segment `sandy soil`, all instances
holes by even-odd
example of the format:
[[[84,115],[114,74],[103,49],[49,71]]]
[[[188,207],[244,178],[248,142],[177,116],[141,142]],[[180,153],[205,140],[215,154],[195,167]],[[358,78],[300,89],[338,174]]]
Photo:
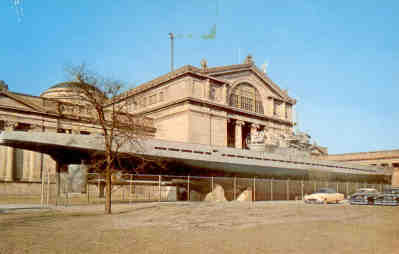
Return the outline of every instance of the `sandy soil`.
[[[113,206],[114,215],[102,215],[103,205],[79,206],[49,210],[27,210],[11,211],[0,213],[0,253],[131,253],[305,253],[309,254],[318,253],[399,253],[399,207],[378,207],[341,205],[307,205],[299,202],[234,202],[216,203],[210,202],[136,203],[131,205],[121,204]]]

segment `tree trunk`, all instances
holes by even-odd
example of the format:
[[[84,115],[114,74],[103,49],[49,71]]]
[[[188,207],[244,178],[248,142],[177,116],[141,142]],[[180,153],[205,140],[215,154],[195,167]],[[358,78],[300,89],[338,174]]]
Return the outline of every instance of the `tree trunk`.
[[[111,214],[111,168],[108,166],[106,169],[106,180],[105,178],[106,184],[106,192],[105,209],[105,214]]]

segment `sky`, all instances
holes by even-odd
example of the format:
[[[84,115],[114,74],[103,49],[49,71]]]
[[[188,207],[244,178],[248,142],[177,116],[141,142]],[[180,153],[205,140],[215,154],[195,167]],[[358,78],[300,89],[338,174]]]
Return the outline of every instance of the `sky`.
[[[154,1],[113,0],[57,1],[1,0],[0,5],[0,80],[4,80],[12,91],[39,96],[45,90],[56,83],[68,80],[66,68],[84,63],[92,70],[106,77],[123,81],[131,88],[170,71],[170,40],[167,33],[172,32],[176,35],[175,46],[175,69],[187,64],[199,66],[202,58],[207,59],[209,67],[242,63],[246,55],[251,54],[258,67],[267,62],[268,76],[283,89],[288,89],[289,95],[298,100],[295,108],[299,129],[308,132],[319,145],[328,147],[330,154],[395,149],[399,149],[399,112],[397,108],[399,52],[399,14],[399,1],[357,0],[348,1],[290,0],[268,1],[216,0]],[[14,6],[14,2],[20,2],[20,6]],[[212,36],[215,27],[217,32]]]

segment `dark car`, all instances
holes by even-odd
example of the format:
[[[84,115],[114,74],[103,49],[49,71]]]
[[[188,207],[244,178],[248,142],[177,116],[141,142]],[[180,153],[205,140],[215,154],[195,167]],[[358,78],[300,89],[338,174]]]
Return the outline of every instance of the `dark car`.
[[[384,193],[389,194],[393,194],[399,196],[399,187],[391,187],[386,189],[385,188]]]
[[[399,188],[397,187],[392,187],[385,189],[383,193],[379,195],[375,198],[375,205],[395,206],[399,206]]]
[[[375,204],[375,200],[377,196],[378,198],[378,194],[372,193],[359,193],[352,195],[349,200],[350,204],[353,205],[371,205]]]
[[[357,191],[357,192],[350,196],[349,200],[350,204],[355,205],[373,205],[374,203],[375,198],[380,194],[376,189],[370,188],[363,188],[358,190]]]
[[[375,198],[374,204],[375,202],[375,205],[395,206],[398,206],[399,204],[399,195],[397,194],[388,193],[384,193],[379,195]]]

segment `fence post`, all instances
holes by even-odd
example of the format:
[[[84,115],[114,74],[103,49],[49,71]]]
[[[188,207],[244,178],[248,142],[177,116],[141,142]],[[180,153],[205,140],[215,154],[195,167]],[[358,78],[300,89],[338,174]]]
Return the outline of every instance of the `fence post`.
[[[45,182],[44,174],[42,174],[41,178],[42,176],[41,191],[41,208],[43,208],[44,204],[44,180]]]
[[[125,191],[126,193],[125,187],[126,186],[121,184],[122,188],[122,201],[124,201],[126,196]]]
[[[211,190],[213,193],[214,187],[214,180],[212,175],[211,180]]]
[[[158,183],[159,197],[159,202],[161,202],[161,175],[159,175]]]
[[[253,201],[256,201],[256,179],[254,176],[253,181]]]
[[[89,187],[88,178],[86,184],[87,199],[87,203],[90,204],[90,199],[89,194],[90,196],[89,191]]]
[[[233,188],[234,198],[233,200],[236,200],[236,177],[234,177],[234,178],[233,186],[234,184]]]
[[[349,191],[349,182],[346,182],[346,195],[347,199],[348,197],[349,193],[348,195]]]
[[[133,174],[131,174],[130,179],[130,184],[129,189],[130,187],[129,196],[129,204],[131,204],[132,200],[132,186],[133,178]]]
[[[50,173],[48,168],[47,171],[47,181],[48,179],[47,184],[48,184],[47,189],[48,189],[47,194],[47,207],[49,206],[50,190]]]
[[[286,184],[286,199],[289,200],[289,179],[287,179]]]
[[[190,201],[190,176],[188,176],[188,181],[187,179],[188,182],[188,184],[187,191],[188,189],[187,194],[187,201]]]
[[[313,181],[313,182],[314,191],[312,192],[316,192],[316,181]]]
[[[271,191],[271,201],[273,201],[273,177],[270,181]]]
[[[124,196],[123,190],[123,186],[121,182],[119,188],[121,197],[121,201],[123,201],[123,194]]]
[[[301,200],[303,200],[304,194],[304,183],[302,179],[301,181]]]
[[[98,199],[100,199],[101,192],[100,189],[100,181],[99,174],[97,174],[98,189]]]

